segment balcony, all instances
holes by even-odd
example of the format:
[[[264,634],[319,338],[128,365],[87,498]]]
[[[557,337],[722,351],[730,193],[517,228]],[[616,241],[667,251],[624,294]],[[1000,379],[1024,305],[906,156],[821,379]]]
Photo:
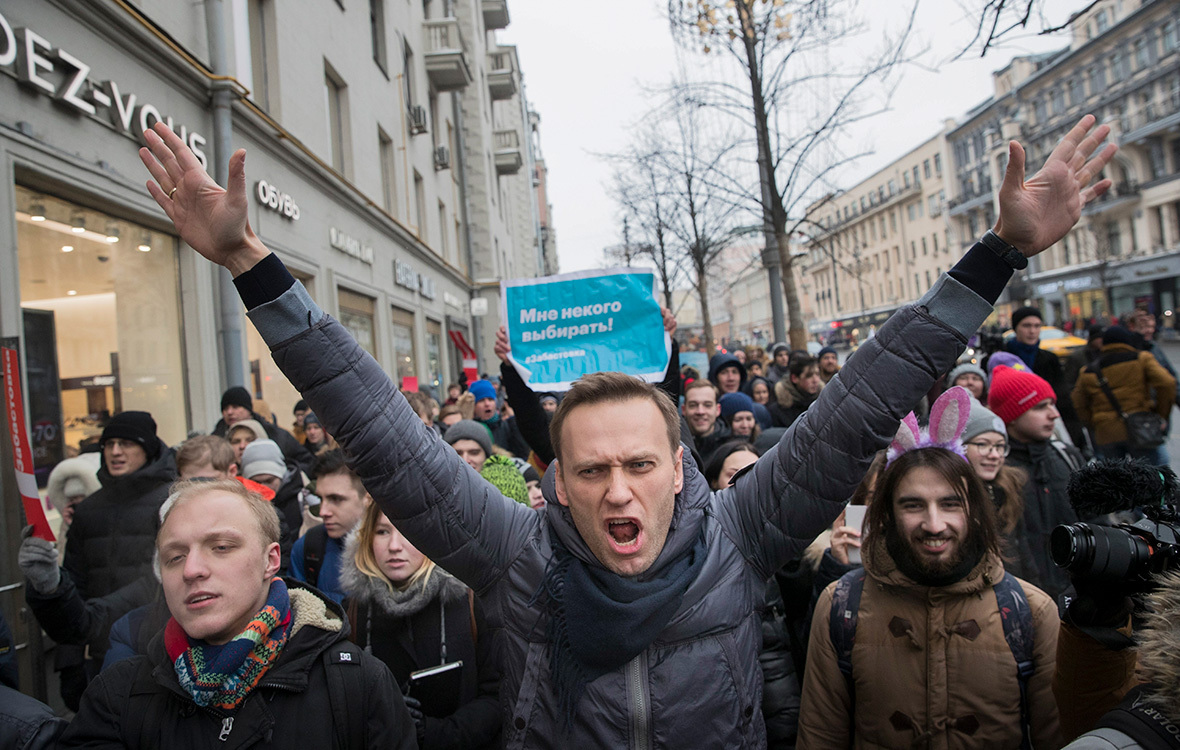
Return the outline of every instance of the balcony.
[[[518,173],[523,165],[523,161],[518,132],[514,130],[499,130],[494,132],[494,158],[497,175],[512,175]]]
[[[1115,184],[1097,199],[1087,204],[1082,210],[1083,215],[1090,215],[1107,212],[1117,208],[1126,206],[1138,200],[1141,191],[1138,183],[1134,181],[1123,181]]]
[[[948,216],[958,216],[980,207],[990,204],[993,198],[993,194],[989,183],[984,189],[974,189],[970,192],[963,193],[948,201],[947,206]]]
[[[510,20],[507,5],[507,0],[482,0],[481,4],[485,27],[489,30],[502,29],[508,27]]]
[[[465,88],[473,79],[465,54],[457,19],[449,17],[424,21],[427,40],[425,59],[425,68],[432,85],[439,91],[453,91]]]
[[[510,98],[517,92],[517,86],[515,78],[514,48],[501,48],[496,52],[488,53],[488,71],[487,75],[489,92],[493,100],[502,100]]]

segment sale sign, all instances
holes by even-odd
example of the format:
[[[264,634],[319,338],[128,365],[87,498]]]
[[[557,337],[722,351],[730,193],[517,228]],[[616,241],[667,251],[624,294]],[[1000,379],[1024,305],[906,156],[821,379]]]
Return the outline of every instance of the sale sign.
[[[21,496],[27,521],[34,526],[33,535],[48,541],[56,541],[47,521],[36,483],[28,433],[26,428],[21,384],[19,354],[16,348],[5,346],[0,348],[0,365],[2,369],[6,410],[18,490]]]

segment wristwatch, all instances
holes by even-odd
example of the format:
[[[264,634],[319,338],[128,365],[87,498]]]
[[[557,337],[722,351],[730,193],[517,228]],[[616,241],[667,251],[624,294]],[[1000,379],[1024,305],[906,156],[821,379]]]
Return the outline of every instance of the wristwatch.
[[[1024,270],[1028,265],[1028,258],[1015,247],[1002,239],[990,229],[981,237],[980,242],[1011,267],[1016,270]]]

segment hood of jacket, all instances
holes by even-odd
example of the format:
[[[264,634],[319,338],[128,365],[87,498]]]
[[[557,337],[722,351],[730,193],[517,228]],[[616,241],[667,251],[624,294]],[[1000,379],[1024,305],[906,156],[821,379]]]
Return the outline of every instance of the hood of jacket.
[[[359,527],[349,533],[346,537],[340,572],[340,588],[345,592],[348,599],[359,604],[375,606],[390,614],[394,613],[397,607],[397,601],[393,592],[385,579],[374,578],[360,571],[356,564],[356,555],[359,545]],[[467,599],[467,587],[436,564],[431,577],[439,576],[439,594],[446,603]]]
[[[735,366],[738,370],[740,375],[739,390],[746,384],[747,375],[745,367],[736,356],[730,353],[715,354],[711,359],[708,374],[708,379],[720,388],[717,383],[716,376],[719,371],[724,368],[730,366]]]
[[[875,580],[887,586],[925,593],[934,593],[931,587],[918,584],[902,572],[888,553],[883,539],[878,535],[869,537],[862,549],[862,561],[867,574]],[[937,587],[939,597],[953,597],[974,594],[991,587],[1003,578],[1004,572],[1003,562],[999,555],[990,551],[985,553],[980,560],[965,577],[947,586]]]
[[[1139,664],[1144,676],[1154,686],[1149,700],[1158,707],[1174,718],[1180,705],[1180,623],[1180,572],[1173,572],[1158,579],[1159,587],[1150,597],[1151,604],[1145,630],[1139,635]]]
[[[781,408],[787,409],[797,406],[808,406],[818,398],[818,394],[811,395],[801,392],[790,380],[789,376],[781,379],[776,383],[773,392],[774,398]]]
[[[78,480],[85,489],[84,495],[88,496],[99,490],[101,486],[97,476],[98,465],[92,460],[92,453],[62,460],[50,473],[46,489],[48,498],[53,502],[55,507],[63,509],[68,501],[65,491],[67,483],[72,479]]]
[[[704,522],[711,492],[704,477],[691,457],[689,450],[685,447],[682,463],[684,475],[682,491],[674,497],[674,508],[669,530],[663,548],[649,569],[636,578],[642,581],[656,577],[662,568],[694,545]],[[544,514],[550,530],[566,547],[571,553],[585,564],[605,569],[586,543],[575,525],[568,507],[558,502],[555,485],[555,472],[559,465],[555,461],[547,470],[542,480],[542,490],[546,500]]]
[[[102,488],[118,487],[121,492],[138,485],[151,486],[175,481],[177,474],[174,452],[161,440],[157,439],[157,455],[155,459],[149,461],[142,467],[131,474],[115,477],[109,474],[106,467],[104,457],[97,475]]]

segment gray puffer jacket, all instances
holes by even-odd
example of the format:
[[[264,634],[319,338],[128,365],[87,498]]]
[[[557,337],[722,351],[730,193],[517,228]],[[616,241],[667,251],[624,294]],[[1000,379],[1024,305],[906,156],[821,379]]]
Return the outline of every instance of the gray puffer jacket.
[[[680,607],[654,642],[629,664],[588,684],[571,727],[565,729],[551,681],[545,611],[533,601],[548,564],[554,535],[587,565],[600,565],[575,528],[568,510],[556,501],[551,465],[543,485],[548,503],[543,513],[504,498],[419,420],[380,367],[335,320],[321,312],[298,282],[278,298],[250,310],[251,320],[270,345],[275,361],[344,449],[350,464],[391,521],[422,552],[473,589],[482,601],[502,664],[501,698],[504,748],[573,747],[623,748],[765,747],[766,739],[760,708],[762,681],[758,658],[765,579],[803,549],[837,517],[875,453],[894,437],[899,420],[949,368],[991,308],[986,301],[946,275],[917,305],[902,309],[864,346],[781,441],[732,487],[713,493],[685,450],[684,479],[665,547],[646,575],[652,575],[694,543],[703,525],[708,549],[703,569],[687,590]]]

